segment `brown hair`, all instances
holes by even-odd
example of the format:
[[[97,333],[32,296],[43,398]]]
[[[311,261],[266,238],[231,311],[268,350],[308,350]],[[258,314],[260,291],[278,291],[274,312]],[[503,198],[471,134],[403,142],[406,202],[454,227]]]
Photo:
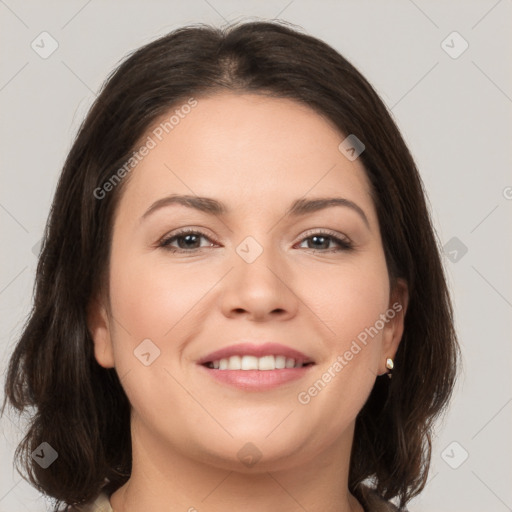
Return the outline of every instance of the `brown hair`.
[[[21,462],[32,484],[56,500],[56,505],[84,503],[97,495],[108,478],[107,492],[112,492],[126,482],[131,472],[130,405],[114,369],[100,367],[93,356],[93,344],[86,322],[87,305],[96,292],[108,285],[108,266],[114,213],[127,178],[100,200],[94,195],[131,156],[139,139],[158,118],[186,99],[222,90],[245,91],[292,99],[307,105],[334,123],[343,135],[354,134],[366,145],[360,157],[371,183],[390,279],[404,278],[410,290],[403,337],[396,354],[393,378],[378,377],[368,400],[357,417],[350,465],[349,490],[356,493],[365,479],[373,480],[377,492],[387,500],[398,496],[402,507],[425,487],[431,455],[431,434],[434,421],[447,406],[453,389],[460,353],[453,324],[452,309],[436,236],[429,215],[422,184],[415,163],[387,109],[367,80],[342,56],[325,43],[281,22],[248,22],[220,29],[199,24],[181,28],[133,52],[109,77],[83,123],[62,170],[44,236],[36,274],[33,308],[10,360],[6,381],[6,398],[20,413],[29,407],[35,408],[28,432],[16,450],[16,462]],[[44,441],[59,452],[56,461],[44,470],[30,455]]]

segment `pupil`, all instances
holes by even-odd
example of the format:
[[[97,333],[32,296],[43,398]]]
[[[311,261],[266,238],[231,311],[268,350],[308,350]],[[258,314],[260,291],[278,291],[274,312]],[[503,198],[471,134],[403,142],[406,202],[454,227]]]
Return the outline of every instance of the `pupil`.
[[[197,238],[197,236],[193,234],[188,234],[184,236],[183,235],[182,240],[185,240],[185,248],[190,248],[190,246],[186,244],[191,241],[191,239]],[[197,244],[197,239],[196,242]]]
[[[312,240],[315,241],[321,240],[325,242],[326,238],[327,237],[320,236],[316,236],[316,235],[312,237]],[[317,245],[313,248],[318,248],[319,246]],[[322,245],[322,243],[319,244]]]

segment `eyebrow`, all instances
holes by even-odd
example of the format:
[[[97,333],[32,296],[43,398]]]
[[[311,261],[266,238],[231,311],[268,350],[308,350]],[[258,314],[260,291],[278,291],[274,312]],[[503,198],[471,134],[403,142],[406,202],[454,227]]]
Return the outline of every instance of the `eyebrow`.
[[[222,203],[212,198],[188,195],[178,195],[174,194],[155,201],[141,217],[141,221],[157,210],[174,204],[178,204],[190,208],[212,215],[225,215],[229,213],[229,209]],[[306,199],[299,199],[293,202],[285,214],[285,216],[292,217],[296,217],[322,210],[326,208],[338,206],[350,208],[357,213],[361,217],[368,228],[370,228],[369,222],[365,213],[361,207],[352,201],[345,198],[337,197],[322,197],[324,198]]]

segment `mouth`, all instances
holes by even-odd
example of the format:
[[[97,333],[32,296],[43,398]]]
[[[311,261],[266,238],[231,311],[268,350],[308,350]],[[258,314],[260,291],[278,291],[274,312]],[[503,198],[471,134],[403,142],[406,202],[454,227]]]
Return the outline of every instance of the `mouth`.
[[[244,343],[237,345],[233,345],[216,351],[204,357],[197,362],[200,367],[204,368],[205,373],[221,384],[239,388],[245,391],[262,391],[272,389],[298,379],[303,378],[316,363],[312,358],[292,348],[279,344],[272,343],[258,344]]]

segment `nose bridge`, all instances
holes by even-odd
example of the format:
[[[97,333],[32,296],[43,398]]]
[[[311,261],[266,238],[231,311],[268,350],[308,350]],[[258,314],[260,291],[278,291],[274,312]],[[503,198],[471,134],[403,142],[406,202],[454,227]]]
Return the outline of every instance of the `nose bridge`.
[[[240,279],[250,279],[253,275],[258,282],[277,279],[276,273],[285,272],[280,252],[280,248],[276,246],[272,238],[271,234],[250,235],[246,236],[235,248],[236,257],[235,260],[236,273]]]
[[[276,244],[270,233],[262,234],[248,235],[236,246],[233,256],[233,268],[223,306],[226,314],[243,310],[255,317],[262,317],[276,310],[292,313],[296,310],[296,298],[291,291],[291,285],[287,285],[288,273],[284,255]]]

